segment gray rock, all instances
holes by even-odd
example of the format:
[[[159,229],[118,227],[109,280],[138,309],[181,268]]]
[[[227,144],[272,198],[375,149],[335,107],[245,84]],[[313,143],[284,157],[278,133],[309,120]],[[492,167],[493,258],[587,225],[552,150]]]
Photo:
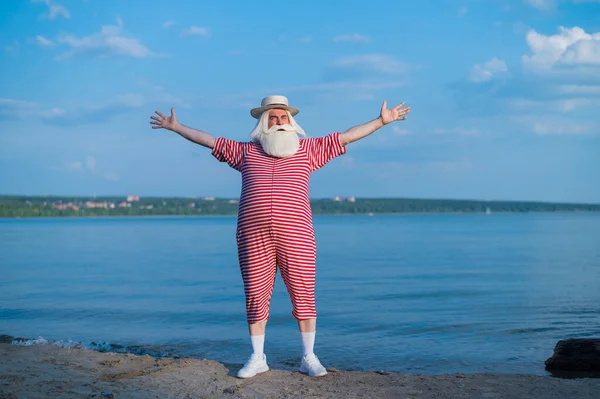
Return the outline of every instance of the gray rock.
[[[546,370],[550,371],[553,375],[566,377],[591,376],[600,377],[600,339],[569,339],[565,340],[561,340],[556,344],[553,356],[545,361]]]

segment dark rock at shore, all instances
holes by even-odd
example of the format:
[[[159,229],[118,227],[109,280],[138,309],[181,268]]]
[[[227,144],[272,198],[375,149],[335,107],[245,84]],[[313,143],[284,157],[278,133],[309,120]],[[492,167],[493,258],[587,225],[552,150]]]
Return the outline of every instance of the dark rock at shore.
[[[545,361],[546,370],[550,371],[554,375],[560,377],[600,377],[600,339],[568,339],[566,340],[560,340],[555,347],[553,356]]]

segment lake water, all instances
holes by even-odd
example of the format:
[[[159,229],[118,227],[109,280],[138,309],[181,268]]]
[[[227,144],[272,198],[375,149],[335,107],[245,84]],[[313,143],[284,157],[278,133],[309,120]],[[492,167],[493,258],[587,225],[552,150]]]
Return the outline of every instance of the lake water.
[[[348,370],[383,370],[408,373],[462,373],[487,372],[545,374],[543,361],[551,356],[557,341],[568,337],[600,337],[600,214],[588,213],[549,214],[316,216],[314,220],[317,239],[317,308],[319,313],[315,351],[325,366]],[[0,219],[0,334],[96,348],[108,345],[132,352],[215,359],[234,369],[242,365],[251,351],[245,319],[243,289],[237,261],[235,241],[236,217],[156,217],[148,218]],[[293,370],[298,367],[302,346],[287,294],[278,274],[264,347],[271,367]]]

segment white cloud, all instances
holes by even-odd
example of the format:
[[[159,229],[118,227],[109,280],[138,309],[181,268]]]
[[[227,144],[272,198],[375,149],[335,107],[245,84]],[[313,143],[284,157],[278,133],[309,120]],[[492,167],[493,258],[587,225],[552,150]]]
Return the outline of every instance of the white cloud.
[[[132,93],[120,96],[121,101],[128,99],[129,104],[135,104],[136,102],[141,106],[148,104],[164,103],[168,105],[186,108],[190,108],[191,104],[187,101],[170,93],[165,87],[151,83],[139,77],[135,82],[141,87],[142,95],[132,94]]]
[[[559,100],[558,105],[559,109],[563,112],[569,112],[578,109],[589,107],[596,105],[596,106],[600,105],[600,101],[595,100],[587,98],[570,98],[572,99]]]
[[[127,93],[116,95],[104,101],[90,102],[81,101],[75,104],[68,104],[64,107],[9,98],[0,98],[0,119],[38,119],[50,124],[72,126],[90,123],[99,124],[121,117],[136,109],[149,106],[153,107],[162,105],[186,108],[191,108],[191,103],[171,94],[161,87],[157,86],[152,87],[144,83],[144,87],[140,94],[134,93]]]
[[[600,65],[600,32],[590,36],[592,40],[581,40],[577,42],[563,54],[563,62],[568,65]]]
[[[188,27],[190,28],[185,29],[181,32],[181,36],[209,36],[210,32],[209,28],[204,27],[192,26]]]
[[[118,25],[114,26],[109,25],[101,27],[101,31],[90,36],[83,37],[79,38],[73,35],[61,34],[57,41],[68,46],[72,49],[58,56],[58,59],[66,59],[78,54],[90,53],[94,53],[102,55],[120,56],[138,58],[144,58],[154,55],[151,51],[134,38],[125,36],[121,33],[123,26],[121,19],[117,18]]]
[[[408,129],[404,129],[397,126],[393,126],[392,129],[393,132],[397,135],[406,135],[410,134],[410,131]]]
[[[85,161],[85,165],[80,161],[76,161],[72,162],[67,165],[68,170],[80,173],[88,173],[94,176],[100,177],[110,181],[118,181],[119,177],[116,173],[103,171],[98,169],[96,157],[88,155]]]
[[[55,44],[54,42],[40,35],[37,35],[36,38],[37,42],[43,47],[54,46]]]
[[[526,39],[531,51],[531,55],[524,55],[522,58],[523,65],[534,70],[545,70],[550,69],[555,66],[600,66],[600,33],[589,34],[579,27],[567,28],[559,26],[559,34],[548,36],[539,33],[534,30],[530,30],[527,34]]]
[[[566,124],[546,123],[534,123],[532,129],[534,133],[541,135],[558,134],[562,135],[563,134],[569,135],[580,134],[584,134],[589,133],[590,129],[588,125],[577,124],[571,123]]]
[[[558,88],[559,92],[567,94],[589,95],[600,94],[600,85],[563,85]]]
[[[0,105],[5,105],[19,107],[31,107],[35,105],[35,103],[19,100],[7,98],[0,98]]]
[[[31,114],[37,107],[36,103],[31,102],[8,98],[0,98],[0,115],[11,117],[16,117],[27,116]]]
[[[384,82],[366,81],[338,81],[334,82],[322,83],[288,87],[283,90],[279,89],[275,89],[263,90],[266,92],[324,92],[343,91],[368,92],[406,86],[407,82],[389,81]]]
[[[162,26],[164,27],[162,28],[168,28],[172,26],[175,22],[171,20],[167,20],[169,21],[165,21]]]
[[[294,37],[283,34],[278,35],[278,41],[283,42],[291,41],[305,44],[310,43],[313,41],[313,37],[309,35],[305,35],[297,37]]]
[[[402,140],[402,137],[408,136],[411,132],[407,129],[399,127],[396,123],[391,128],[392,134],[373,134],[374,137],[367,142],[362,142],[361,146],[373,148],[389,148],[389,147],[397,144],[399,140]],[[372,96],[368,100],[373,100]]]
[[[294,86],[278,86],[266,87],[260,90],[259,93],[270,92],[297,93],[305,93],[323,102],[344,100],[345,101],[357,101],[372,100],[380,98],[379,91],[408,86],[408,81],[400,79],[388,79],[387,75],[383,81],[379,76],[375,79],[365,79],[334,81],[310,84],[305,84]],[[224,96],[222,100],[218,100],[219,105],[225,107],[235,101],[239,103],[241,108],[254,107],[254,98],[260,94],[252,93],[252,99],[245,103],[246,96],[242,99],[231,99]],[[215,100],[213,96],[203,101],[202,106],[210,107],[215,105]]]
[[[472,67],[469,73],[469,80],[476,83],[489,81],[502,76],[506,76],[508,69],[504,61],[498,59],[494,57],[482,65],[477,64]]]
[[[364,71],[388,74],[394,74],[407,72],[409,68],[408,65],[399,61],[395,60],[393,56],[385,54],[367,54],[362,55],[342,57],[333,63],[333,67],[355,69]]]
[[[596,107],[600,108],[600,99],[575,97],[577,98],[559,99],[540,100],[522,99],[511,99],[506,103],[509,108],[519,112],[527,112],[534,111],[538,112],[565,113],[586,108]]]
[[[61,108],[55,107],[48,110],[43,110],[39,112],[39,115],[43,118],[51,119],[54,118],[60,117],[66,114],[66,111]]]
[[[58,106],[50,107],[38,103],[8,98],[0,98],[0,118],[13,119],[25,119],[38,118],[52,123],[67,124],[75,124],[85,122],[89,120],[98,121],[102,121],[116,114],[121,113],[133,108],[138,108],[159,98],[156,96],[148,96],[148,98],[135,94],[126,94],[115,97],[113,100],[102,104],[90,105],[79,105],[71,107],[67,110]]]
[[[65,111],[60,108],[52,108],[48,109],[34,102],[20,100],[8,98],[0,98],[0,117],[13,119],[17,119],[37,117],[47,119],[51,119],[63,115]]]
[[[335,37],[334,37],[333,41],[336,42],[346,42],[363,43],[367,43],[371,41],[369,37],[355,33],[353,34],[339,35]]]
[[[101,102],[94,103],[78,104],[72,107],[66,112],[62,114],[60,118],[55,119],[53,122],[60,124],[75,125],[79,124],[94,123],[99,124],[104,123],[113,118],[118,118],[122,115],[134,109],[137,109],[149,103],[154,99],[149,96],[147,97],[137,94],[128,93],[117,95],[111,99]]]
[[[53,20],[58,17],[61,16],[67,19],[71,18],[70,17],[70,12],[63,6],[56,3],[52,0],[33,0],[33,2],[40,3],[44,3],[48,6],[48,10],[47,14],[43,14],[43,17]]]
[[[456,128],[446,129],[439,128],[434,130],[434,133],[437,134],[443,135],[448,134],[456,134],[466,136],[475,136],[480,134],[479,130],[475,128],[454,127]]]
[[[532,7],[537,9],[541,11],[554,11],[557,7],[557,0],[525,0],[525,4],[526,3]],[[561,0],[562,3],[568,2],[576,4],[587,3],[600,3],[600,0]]]
[[[555,9],[556,4],[555,0],[525,0],[526,3],[535,8],[542,11],[551,11]]]

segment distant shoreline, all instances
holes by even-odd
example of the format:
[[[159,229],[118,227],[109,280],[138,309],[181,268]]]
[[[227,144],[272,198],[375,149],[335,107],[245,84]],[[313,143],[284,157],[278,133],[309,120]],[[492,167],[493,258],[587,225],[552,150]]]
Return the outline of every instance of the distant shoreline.
[[[0,218],[61,217],[100,217],[123,216],[234,216],[238,214],[240,198],[195,197],[197,198],[179,197],[166,198],[156,197],[140,197],[133,194],[126,197],[44,197],[22,196],[0,196]],[[586,204],[516,201],[447,200],[441,199],[333,197],[309,200],[313,215],[348,215],[352,214],[371,215],[412,214],[477,214],[551,212],[600,212],[600,204]]]
[[[600,202],[572,202],[566,201],[507,199],[505,200],[497,199],[455,198],[438,198],[416,197],[366,197],[344,196],[339,196],[335,197],[311,197],[309,201],[335,200],[336,198],[341,201],[353,198],[356,200],[365,200],[394,201],[398,200],[421,201],[427,201],[472,202],[493,204],[496,203],[522,203],[564,205],[579,205],[581,206],[594,205],[600,206]],[[10,194],[0,194],[0,203],[4,201],[12,199],[25,200],[37,200],[66,199],[86,201],[91,200],[101,201],[104,200],[122,200],[128,197],[137,197],[138,199],[155,200],[204,200],[209,199],[218,201],[229,200],[239,200],[239,197],[188,196],[158,196],[154,195],[150,196],[114,195],[91,196],[79,195],[32,195]]]
[[[514,215],[535,214],[587,214],[585,213],[596,214],[600,211],[590,210],[584,211],[535,211],[519,212],[515,211],[493,212],[491,215],[484,212],[399,212],[377,213],[313,213],[312,217],[327,216],[369,216],[373,217],[380,216],[424,216],[428,215],[432,216],[451,215],[459,216],[460,215],[479,215],[486,216],[514,214]],[[0,220],[25,219],[121,219],[129,218],[134,219],[141,219],[146,218],[150,219],[173,218],[209,218],[224,217],[237,218],[238,214],[208,214],[204,215],[200,214],[151,214],[149,215],[88,215],[36,216],[16,216],[10,217],[0,216]]]

